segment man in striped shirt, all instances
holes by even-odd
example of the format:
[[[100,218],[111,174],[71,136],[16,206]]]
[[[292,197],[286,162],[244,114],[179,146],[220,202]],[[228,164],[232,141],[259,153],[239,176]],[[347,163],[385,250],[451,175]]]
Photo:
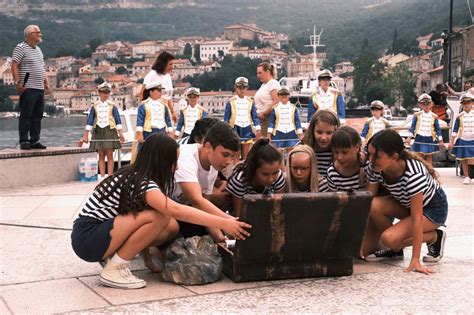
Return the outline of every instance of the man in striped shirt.
[[[12,72],[17,91],[20,96],[20,108],[19,131],[20,148],[24,150],[35,149],[45,149],[46,147],[39,142],[41,127],[41,120],[43,116],[44,106],[44,94],[49,92],[49,87],[45,72],[44,59],[41,49],[36,45],[42,42],[42,34],[38,26],[34,25],[28,25],[24,31],[25,40],[17,45],[13,51],[12,62]]]

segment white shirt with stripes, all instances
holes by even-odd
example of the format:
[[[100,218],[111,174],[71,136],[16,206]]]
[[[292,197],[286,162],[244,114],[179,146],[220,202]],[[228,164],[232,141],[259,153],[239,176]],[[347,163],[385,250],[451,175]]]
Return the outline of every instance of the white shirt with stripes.
[[[92,194],[89,197],[84,206],[79,214],[79,217],[90,217],[96,219],[100,221],[106,221],[115,217],[120,214],[118,212],[120,201],[121,187],[115,187],[119,177],[114,177],[110,183],[109,190],[114,189],[113,193],[103,200],[100,200],[101,196],[100,189],[96,188]],[[149,181],[147,186],[143,182],[142,191],[147,192],[155,189],[159,189],[159,186],[153,181]]]
[[[370,164],[367,170],[367,178],[370,183],[379,183],[383,184],[394,198],[400,202],[402,206],[410,209],[411,203],[411,198],[419,193],[423,193],[423,207],[429,203],[440,186],[438,182],[430,175],[427,169],[422,162],[414,159],[408,159],[406,163],[405,171],[396,183],[387,183],[380,173],[374,171]]]
[[[317,164],[317,168],[319,175],[326,177],[327,175],[327,171],[333,160],[333,155],[331,149],[327,151],[319,152],[315,152],[316,156]]]
[[[23,83],[27,72],[29,76],[27,83],[25,84],[25,88],[44,90],[45,70],[44,56],[39,46],[37,46],[34,48],[25,42],[21,42],[14,49],[12,57],[12,60],[19,65],[19,78]]]
[[[340,173],[335,166],[333,162],[327,170],[327,182],[329,191],[341,191],[345,192],[357,190],[362,190],[366,189],[367,185],[365,169],[368,167],[368,163],[361,167],[363,171],[359,170],[354,174],[350,176],[345,176]]]
[[[255,190],[247,181],[244,175],[244,171],[240,170],[232,174],[228,181],[226,189],[234,196],[241,198],[247,194],[261,194]],[[275,192],[282,190],[285,187],[286,183],[285,179],[284,174],[280,169],[278,176],[274,183],[268,187],[265,187],[264,191],[267,190],[271,190]]]

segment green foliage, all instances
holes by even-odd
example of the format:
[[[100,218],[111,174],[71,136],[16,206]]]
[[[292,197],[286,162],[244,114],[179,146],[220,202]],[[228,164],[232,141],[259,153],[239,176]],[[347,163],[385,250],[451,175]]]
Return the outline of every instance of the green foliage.
[[[208,72],[198,76],[189,77],[184,80],[188,82],[193,86],[199,86],[202,91],[234,90],[234,82],[237,77],[242,76],[249,78],[249,89],[258,89],[261,84],[255,75],[257,65],[262,61],[259,59],[250,59],[239,54],[235,58],[230,55],[226,55],[223,60],[220,69],[214,72]]]
[[[94,82],[96,85],[102,84],[102,83],[106,81],[101,77],[99,77],[95,79]]]
[[[416,83],[416,79],[406,65],[400,64],[393,69],[389,75],[388,80],[390,84],[392,94],[396,101],[396,104],[400,105],[407,109],[413,108],[416,104],[416,96],[414,90]]]
[[[103,42],[101,38],[94,38],[89,41],[88,40],[88,45],[92,51],[95,51],[97,47],[103,43]]]
[[[195,61],[199,63],[201,62],[200,53],[200,45],[198,44],[196,44],[194,48],[194,60],[197,60]]]
[[[128,72],[128,71],[125,67],[121,66],[117,68],[115,72],[115,73],[123,75],[121,74],[127,74]]]
[[[190,59],[192,56],[192,47],[190,43],[186,43],[185,48],[184,46],[183,57],[186,59]]]

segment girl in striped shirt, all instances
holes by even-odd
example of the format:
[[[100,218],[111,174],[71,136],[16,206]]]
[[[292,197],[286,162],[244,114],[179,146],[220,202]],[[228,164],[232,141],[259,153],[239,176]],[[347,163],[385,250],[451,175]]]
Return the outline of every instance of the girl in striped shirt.
[[[331,139],[333,134],[340,125],[337,115],[331,111],[327,110],[318,110],[312,117],[303,139],[303,143],[312,147],[316,154],[316,158],[318,162],[318,171],[319,175],[326,177],[328,169],[333,160],[333,155],[331,149]]]
[[[277,148],[270,143],[268,138],[261,138],[255,142],[250,150],[246,160],[241,163],[236,165],[232,174],[229,178],[226,189],[232,196],[234,212],[238,218],[242,198],[247,194],[261,194],[266,193],[270,194],[283,192],[286,184],[284,174],[281,169],[282,159],[282,154]]]
[[[428,246],[428,254],[423,257],[424,262],[437,262],[442,258],[446,233],[438,227],[444,226],[447,217],[448,207],[447,198],[443,190],[439,185],[435,171],[423,161],[411,155],[404,147],[403,141],[397,132],[388,129],[379,132],[370,140],[368,149],[370,163],[367,174],[369,183],[368,190],[376,195],[380,184],[384,185],[392,196],[377,197],[373,200],[361,252],[362,257],[369,253],[365,258],[370,261],[376,261],[388,258],[403,258],[403,248],[407,246],[413,246],[412,260],[405,271],[416,271],[427,274],[434,272],[431,268],[421,265],[420,260],[421,243],[426,242]],[[372,252],[380,242],[388,248]],[[392,224],[392,217],[401,220],[395,224]]]
[[[174,174],[180,149],[176,142],[165,134],[161,133],[147,138],[134,164],[121,169],[113,175],[108,177],[97,186],[74,223],[71,237],[73,250],[82,259],[89,262],[97,262],[106,261],[99,279],[102,284],[111,287],[126,289],[142,288],[146,285],[145,281],[133,275],[127,267],[128,263],[141,251],[147,251],[147,247],[160,245],[174,238],[179,230],[177,219],[193,223],[221,229],[237,239],[245,239],[249,234],[244,229],[250,226],[231,217],[227,218],[215,216],[188,206],[179,204],[168,198],[174,190]]]
[[[331,147],[334,157],[334,161],[327,170],[327,183],[330,191],[343,191],[364,190],[367,186],[367,182],[365,172],[366,163],[361,154],[362,141],[357,131],[353,128],[349,126],[343,126],[334,132],[331,141]]]

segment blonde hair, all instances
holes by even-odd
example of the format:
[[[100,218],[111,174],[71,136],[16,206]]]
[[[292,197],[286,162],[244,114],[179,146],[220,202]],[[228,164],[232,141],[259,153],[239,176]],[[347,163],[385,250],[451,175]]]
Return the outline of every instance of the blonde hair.
[[[261,67],[264,71],[268,71],[272,75],[273,79],[276,79],[277,78],[277,74],[276,67],[272,64],[268,62],[263,62],[257,65],[259,66],[256,67]]]
[[[289,193],[299,192],[297,189],[297,185],[296,181],[293,177],[291,170],[291,160],[293,155],[299,153],[303,153],[307,154],[310,158],[310,171],[311,169],[310,176],[310,192],[319,192],[319,175],[317,169],[317,163],[316,156],[313,149],[307,145],[298,145],[289,153],[288,160],[287,171],[288,177],[287,184]]]

